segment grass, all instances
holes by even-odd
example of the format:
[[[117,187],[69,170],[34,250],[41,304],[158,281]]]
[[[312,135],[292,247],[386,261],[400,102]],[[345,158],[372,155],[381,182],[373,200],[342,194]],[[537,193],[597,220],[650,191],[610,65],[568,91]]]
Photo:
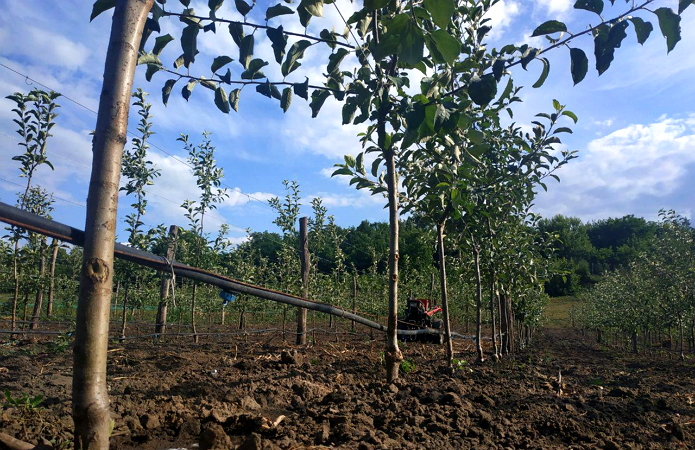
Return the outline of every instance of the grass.
[[[572,296],[565,296],[563,297],[559,297],[551,298],[546,307],[544,313],[544,317],[546,321],[546,326],[549,328],[566,328],[571,327],[570,311],[578,302],[577,298]]]

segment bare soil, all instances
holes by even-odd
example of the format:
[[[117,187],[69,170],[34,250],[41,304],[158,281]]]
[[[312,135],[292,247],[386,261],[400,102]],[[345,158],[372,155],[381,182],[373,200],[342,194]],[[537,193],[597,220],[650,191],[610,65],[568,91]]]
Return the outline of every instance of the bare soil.
[[[442,363],[443,349],[433,344],[405,343],[402,350],[412,369],[393,384],[383,383],[382,342],[355,335],[341,336],[338,343],[331,336],[303,348],[286,344],[279,335],[256,334],[226,342],[212,340],[196,345],[187,341],[128,341],[124,344],[113,342],[109,357],[108,381],[114,425],[111,448],[164,450],[173,448],[230,449],[292,449],[321,448],[368,449],[670,449],[695,448],[695,361],[691,358],[683,362],[664,356],[634,356],[600,346],[571,329],[555,328],[537,332],[534,346],[503,362],[475,364],[471,341],[456,341],[457,365],[452,371]],[[34,444],[47,443],[64,448],[71,445],[71,352],[46,341],[22,340],[0,346],[0,389],[7,389],[12,397],[44,395],[40,408],[13,407],[5,402],[0,419],[0,431]]]

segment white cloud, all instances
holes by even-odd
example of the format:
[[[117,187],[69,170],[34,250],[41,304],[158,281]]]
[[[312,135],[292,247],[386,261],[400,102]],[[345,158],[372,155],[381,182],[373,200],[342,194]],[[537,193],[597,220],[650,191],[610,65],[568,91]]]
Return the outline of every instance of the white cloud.
[[[536,0],[537,5],[545,10],[547,14],[561,14],[567,12],[571,8],[573,1],[571,0]]]
[[[488,24],[493,27],[489,34],[490,38],[493,39],[499,38],[511,24],[514,19],[520,12],[520,8],[519,3],[513,0],[501,0],[489,10],[486,16],[491,19]]]
[[[690,207],[695,201],[695,191],[690,187],[695,173],[695,113],[685,118],[664,118],[652,124],[634,124],[591,142],[578,160],[572,161],[558,173],[562,180],[559,186],[550,184],[550,193],[540,195],[537,210],[545,214],[558,214],[577,215],[585,219],[593,219],[624,214],[650,215],[662,207],[680,210]]]
[[[5,54],[25,57],[32,61],[56,67],[63,67],[75,69],[83,65],[89,57],[90,53],[89,48],[82,44],[69,39],[62,35],[32,26],[26,26],[22,28],[21,38],[17,38],[16,32],[6,29],[0,32],[0,46]]]

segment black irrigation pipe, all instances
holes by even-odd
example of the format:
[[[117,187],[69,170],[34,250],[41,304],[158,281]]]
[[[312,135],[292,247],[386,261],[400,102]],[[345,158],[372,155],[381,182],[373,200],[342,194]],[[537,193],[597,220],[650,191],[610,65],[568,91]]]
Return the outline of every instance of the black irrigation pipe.
[[[387,327],[383,325],[344,310],[327,304],[311,301],[295,296],[238,281],[224,276],[176,262],[172,262],[163,257],[147,252],[116,243],[114,249],[116,257],[161,271],[192,279],[224,289],[298,307],[304,308],[340,317],[383,332],[387,332]],[[19,209],[0,201],[0,221],[37,233],[51,237],[79,246],[84,246],[84,235],[83,231],[37,215]],[[422,329],[420,330],[397,330],[398,335],[407,335],[442,334],[434,329]],[[455,336],[464,337],[457,333],[451,333]]]

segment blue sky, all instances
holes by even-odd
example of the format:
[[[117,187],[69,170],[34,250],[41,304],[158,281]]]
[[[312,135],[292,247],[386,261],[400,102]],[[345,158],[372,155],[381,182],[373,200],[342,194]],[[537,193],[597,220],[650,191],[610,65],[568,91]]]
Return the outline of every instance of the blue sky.
[[[521,91],[524,102],[515,108],[515,119],[520,124],[528,123],[537,112],[548,111],[555,97],[580,117],[573,134],[563,139],[567,147],[578,150],[581,157],[559,171],[562,183],[549,183],[549,192],[538,196],[535,210],[545,216],[560,214],[577,216],[586,221],[629,214],[655,219],[659,208],[671,208],[692,218],[695,196],[695,16],[695,7],[686,11],[681,24],[683,39],[667,57],[666,44],[657,27],[643,48],[637,44],[631,27],[610,70],[600,77],[592,70],[578,87],[572,86],[566,49],[550,52],[551,75],[542,89],[531,88],[540,71],[540,64],[530,64],[528,73],[519,68],[513,74],[517,84],[528,86]],[[362,128],[341,125],[340,104],[328,102],[317,119],[312,119],[308,104],[296,97],[287,115],[282,113],[277,102],[250,91],[242,94],[239,113],[222,114],[213,106],[211,93],[197,87],[188,105],[178,94],[181,84],[174,88],[168,107],[163,106],[159,92],[167,76],[156,75],[151,83],[144,80],[144,65],[137,69],[135,85],[150,93],[155,135],[151,139],[151,158],[163,173],[149,192],[149,209],[144,221],[148,224],[186,224],[180,203],[198,197],[193,176],[182,162],[187,157],[177,137],[182,133],[190,134],[192,142],[199,142],[203,130],[211,131],[219,165],[223,167],[230,198],[211,215],[208,231],[214,233],[223,221],[231,226],[230,240],[240,242],[246,231],[274,230],[274,213],[266,203],[269,198],[284,195],[282,180],[298,181],[308,215],[310,198],[320,196],[339,225],[352,226],[363,220],[385,220],[384,199],[351,189],[346,178],[330,178],[333,164],[341,161],[344,154],[355,154],[361,149],[356,136]],[[30,0],[18,1],[3,0],[4,13],[0,18],[0,64],[0,132],[0,200],[13,204],[24,180],[19,178],[18,164],[10,159],[19,152],[10,101],[3,98],[16,91],[28,92],[40,83],[64,94],[49,152],[56,169],[41,168],[37,182],[56,195],[54,218],[82,229],[91,157],[90,132],[94,127],[110,25],[110,11],[90,22],[91,2]],[[570,0],[503,0],[493,10],[493,45],[528,42],[543,46],[541,38],[529,38],[535,26],[550,18],[564,20],[574,33],[597,21],[593,13],[573,10]],[[236,59],[238,51],[224,28],[215,35],[205,33],[200,43],[201,59],[227,54]],[[326,55],[308,53],[298,74],[318,83]],[[341,23],[335,8],[326,6],[324,19],[314,19],[310,33]],[[263,35],[256,43],[258,55],[272,61],[272,53]],[[217,16],[231,19],[240,17],[228,0]],[[178,42],[172,42],[164,55],[165,65],[178,55]],[[348,17],[357,5],[341,0],[336,5]],[[121,196],[119,217],[129,214],[131,200]],[[163,18],[164,33],[178,29],[178,22]],[[575,43],[592,55],[590,38]],[[657,1],[659,6],[677,7],[677,0]],[[200,12],[207,11],[206,2],[191,2]],[[258,0],[258,14],[262,14],[266,1]],[[136,119],[131,119],[130,130],[135,130]],[[615,11],[626,5],[616,2]],[[272,78],[275,68],[265,71]]]

